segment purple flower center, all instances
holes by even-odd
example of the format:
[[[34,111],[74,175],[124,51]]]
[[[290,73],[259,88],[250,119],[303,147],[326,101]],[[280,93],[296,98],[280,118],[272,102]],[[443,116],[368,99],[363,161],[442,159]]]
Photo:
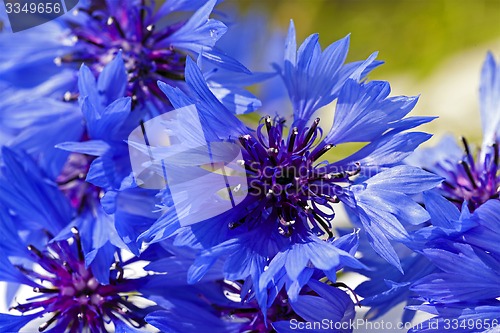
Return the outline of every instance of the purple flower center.
[[[56,180],[60,190],[61,190],[70,201],[71,205],[76,209],[82,209],[84,204],[89,203],[89,201],[98,202],[103,193],[102,189],[90,183],[85,181],[87,175],[91,164],[94,158],[90,156],[77,153],[71,153],[61,173]]]
[[[114,264],[110,273],[110,284],[106,285],[101,284],[94,276],[90,268],[86,267],[80,238],[77,228],[72,228],[75,251],[69,241],[49,243],[47,250],[42,252],[32,245],[27,246],[45,272],[41,273],[20,266],[16,266],[23,274],[37,285],[33,290],[41,295],[29,299],[27,303],[17,305],[11,308],[23,312],[35,310],[41,315],[50,314],[49,319],[39,327],[40,333],[56,322],[64,324],[64,328],[69,328],[71,332],[76,332],[82,327],[87,327],[92,332],[106,332],[105,323],[110,321],[122,320],[134,326],[139,327],[145,325],[143,318],[135,314],[137,308],[123,295],[137,290],[132,280],[126,280],[123,276],[123,269],[118,262]]]
[[[322,130],[318,127],[320,119],[316,119],[309,128],[302,130],[296,127],[292,128],[286,138],[283,132],[284,128],[284,122],[278,119],[273,122],[270,117],[265,117],[257,132],[257,139],[249,135],[240,137],[249,181],[249,195],[255,199],[249,215],[243,220],[229,224],[234,228],[244,223],[249,224],[255,223],[256,217],[261,215],[263,211],[269,214],[269,220],[279,221],[277,225],[279,233],[285,236],[291,236],[293,232],[308,228],[308,224],[312,224],[313,231],[333,237],[330,228],[335,214],[331,204],[339,202],[338,195],[342,194],[343,189],[340,183],[350,183],[349,178],[359,173],[359,165],[350,170],[342,170],[332,173],[332,168],[325,168],[329,164],[318,160],[334,146],[323,142],[316,143],[317,139],[321,138]],[[265,126],[267,135],[263,134]]]
[[[88,16],[82,21],[71,22],[72,38],[75,42],[74,49],[71,53],[55,59],[56,64],[67,63],[84,63],[92,69],[96,75],[102,71],[105,66],[113,60],[117,53],[121,50],[128,76],[127,96],[133,97],[134,102],[147,100],[152,96],[165,100],[164,96],[157,86],[157,80],[184,80],[185,54],[176,50],[164,40],[181,27],[184,22],[160,28],[156,27],[153,9],[142,0],[142,4],[136,7],[131,5],[119,6],[112,11],[107,5],[94,6],[86,9],[79,9],[77,13]]]
[[[446,176],[447,180],[442,183],[441,188],[445,193],[446,197],[460,206],[464,200],[468,202],[468,206],[471,211],[475,210],[483,203],[490,199],[499,198],[500,187],[499,150],[498,142],[486,148],[486,151],[481,154],[482,158],[475,161],[466,138],[461,138],[465,149],[465,154],[462,160],[458,162],[455,170],[446,172]]]

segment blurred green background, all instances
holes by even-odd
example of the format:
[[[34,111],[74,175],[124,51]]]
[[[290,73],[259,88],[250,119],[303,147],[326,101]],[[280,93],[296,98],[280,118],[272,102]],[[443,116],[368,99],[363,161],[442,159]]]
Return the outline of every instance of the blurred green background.
[[[424,115],[439,115],[440,119],[423,128],[439,135],[448,132],[458,135],[467,134],[473,141],[480,142],[481,137],[479,116],[478,89],[480,69],[487,51],[491,51],[500,59],[500,0],[382,0],[234,0],[228,0],[227,3],[236,4],[244,12],[256,9],[267,12],[275,27],[286,30],[290,19],[294,19],[297,31],[297,38],[300,42],[311,33],[318,32],[323,47],[351,32],[351,44],[349,60],[365,59],[372,51],[379,51],[379,58],[386,63],[371,74],[370,79],[390,80],[394,94],[411,95],[422,94],[415,112]]]
[[[314,31],[320,33],[324,46],[344,36],[348,33],[352,33],[351,55],[353,60],[365,56],[372,50],[379,50],[381,58],[385,59],[389,65],[376,73],[381,76],[396,71],[409,71],[416,75],[423,76],[430,74],[444,57],[467,48],[473,47],[500,37],[500,1],[462,0],[386,0],[382,1],[372,0],[266,0],[257,1],[243,0],[232,0],[240,4],[243,11],[258,8],[270,13],[275,26],[286,28],[291,17],[295,20],[297,27],[297,37],[302,40]]]

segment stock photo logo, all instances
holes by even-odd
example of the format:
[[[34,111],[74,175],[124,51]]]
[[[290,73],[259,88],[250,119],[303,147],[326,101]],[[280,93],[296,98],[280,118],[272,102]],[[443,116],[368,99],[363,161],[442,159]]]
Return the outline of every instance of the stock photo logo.
[[[4,9],[10,24],[13,33],[20,32],[51,21],[61,16],[72,9],[78,4],[78,0],[4,0]]]
[[[143,123],[130,134],[128,139],[131,164],[136,183],[140,187],[148,189],[169,190],[182,227],[191,225],[221,214],[233,208],[244,200],[248,194],[248,185],[241,149],[236,143],[223,141],[219,142],[213,142],[207,139],[208,135],[202,128],[197,108],[193,105],[172,111]],[[191,198],[189,207],[184,207],[187,198]]]

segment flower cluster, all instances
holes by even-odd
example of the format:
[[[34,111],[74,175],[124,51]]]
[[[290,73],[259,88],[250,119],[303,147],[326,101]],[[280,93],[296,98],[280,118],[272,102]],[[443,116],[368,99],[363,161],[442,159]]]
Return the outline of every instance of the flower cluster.
[[[416,149],[432,136],[415,129],[435,117],[408,116],[419,98],[392,95],[389,82],[367,80],[369,73],[381,64],[375,52],[362,61],[347,62],[349,35],[322,49],[317,33],[309,36],[298,47],[293,20],[286,37],[264,44],[274,51],[241,54],[231,48],[243,34],[253,41],[265,38],[267,31],[235,28],[246,32],[234,34],[214,11],[217,0],[168,0],[157,4],[152,1],[88,0],[54,21],[16,34],[0,32],[0,98],[0,280],[8,282],[8,313],[0,314],[0,332],[97,332],[295,332],[291,323],[318,322],[347,323],[355,319],[355,304],[372,306],[367,315],[378,317],[403,300],[408,303],[404,319],[410,322],[414,309],[435,313],[440,324],[451,318],[489,320],[488,329],[466,328],[459,332],[486,332],[500,316],[498,281],[500,228],[499,211],[500,67],[489,54],[482,72],[481,101],[484,141],[477,154],[464,138],[464,151],[448,138],[435,148]],[[345,271],[358,271],[371,279],[355,289],[345,277]],[[346,210],[353,226],[350,230],[340,229],[338,210]],[[263,116],[254,128],[240,116],[257,111]],[[345,144],[356,143],[361,148],[342,158]],[[258,63],[264,71],[252,72],[239,62]],[[350,325],[334,325],[338,332],[352,332]],[[433,332],[431,323],[412,332]],[[251,85],[261,100],[245,89]],[[32,296],[19,285],[32,287]]]

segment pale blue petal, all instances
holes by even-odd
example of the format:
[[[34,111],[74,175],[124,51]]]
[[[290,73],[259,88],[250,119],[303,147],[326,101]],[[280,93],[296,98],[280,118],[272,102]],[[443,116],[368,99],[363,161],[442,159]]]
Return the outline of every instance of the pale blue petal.
[[[55,145],[56,148],[72,152],[90,155],[93,156],[102,156],[111,148],[108,143],[100,140],[89,140],[91,141],[77,142],[65,142]]]
[[[480,88],[480,102],[481,120],[483,132],[483,145],[489,145],[499,140],[500,136],[500,64],[496,63],[495,59],[492,53],[488,53],[482,68]]]

